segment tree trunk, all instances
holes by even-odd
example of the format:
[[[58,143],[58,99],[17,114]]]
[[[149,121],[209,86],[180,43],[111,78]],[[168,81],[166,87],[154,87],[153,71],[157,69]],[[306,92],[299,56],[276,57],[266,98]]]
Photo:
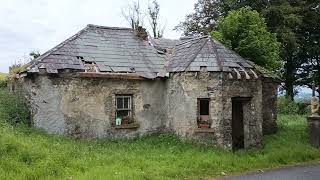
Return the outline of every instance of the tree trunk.
[[[285,91],[286,89],[286,97],[292,101],[294,101],[294,93],[293,82],[291,81],[287,81],[285,87],[286,85]]]

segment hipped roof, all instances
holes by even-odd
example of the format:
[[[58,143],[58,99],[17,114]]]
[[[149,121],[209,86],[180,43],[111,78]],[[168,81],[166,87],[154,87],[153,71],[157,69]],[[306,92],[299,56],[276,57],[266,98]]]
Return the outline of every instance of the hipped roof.
[[[191,37],[178,40],[162,39],[156,39],[142,40],[138,38],[134,30],[130,28],[109,27],[93,25],[89,25],[76,34],[50,50],[31,62],[26,71],[30,73],[36,73],[43,69],[48,73],[58,73],[58,70],[69,69],[85,71],[84,62],[93,62],[102,73],[133,73],[145,78],[152,79],[159,77],[163,77],[172,72],[179,72],[188,71],[195,72],[200,71],[203,67],[210,72],[236,72],[238,77],[239,72],[244,72],[247,76],[249,72],[256,77],[254,70],[263,74],[248,61],[243,58],[233,51],[227,48],[217,41],[208,36]]]

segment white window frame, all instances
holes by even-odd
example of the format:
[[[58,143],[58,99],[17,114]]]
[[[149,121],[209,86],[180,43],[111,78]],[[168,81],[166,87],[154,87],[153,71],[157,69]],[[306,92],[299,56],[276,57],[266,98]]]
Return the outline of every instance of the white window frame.
[[[118,95],[114,96],[117,98],[115,98],[116,102],[115,104],[116,108],[116,119],[117,117],[118,111],[125,110],[129,111],[129,116],[132,117],[132,95]],[[122,98],[123,102],[122,101],[123,107],[123,108],[118,108],[118,98]],[[126,98],[130,99],[129,100],[128,104],[128,108],[124,108],[124,100]]]

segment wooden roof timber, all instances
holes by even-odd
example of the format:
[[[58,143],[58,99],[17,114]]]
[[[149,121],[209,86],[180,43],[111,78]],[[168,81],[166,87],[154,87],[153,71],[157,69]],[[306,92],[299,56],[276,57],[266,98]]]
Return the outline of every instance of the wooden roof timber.
[[[142,77],[135,73],[109,73],[91,72],[79,72],[79,76],[81,77],[94,78],[99,78],[116,79],[134,80],[147,80],[147,78]]]

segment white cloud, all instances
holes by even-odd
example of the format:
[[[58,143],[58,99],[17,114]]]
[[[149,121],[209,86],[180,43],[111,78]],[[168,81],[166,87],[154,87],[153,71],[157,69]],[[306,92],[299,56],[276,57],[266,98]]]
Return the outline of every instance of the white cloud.
[[[30,0],[26,1],[22,0],[9,0],[1,2],[0,11],[0,46],[1,50],[0,57],[0,72],[7,72],[9,66],[18,60],[28,56],[29,52],[33,50],[38,50],[43,53],[77,32],[83,28],[88,24],[93,24],[109,26],[127,26],[127,25],[121,14],[121,9],[131,1],[125,0]],[[197,0],[158,0],[160,7],[160,12],[162,17],[166,22],[166,26],[165,37],[170,38],[178,38],[181,34],[172,30],[179,22],[183,20],[186,14],[191,12],[194,4]],[[147,4],[149,0],[140,0],[140,4]]]

